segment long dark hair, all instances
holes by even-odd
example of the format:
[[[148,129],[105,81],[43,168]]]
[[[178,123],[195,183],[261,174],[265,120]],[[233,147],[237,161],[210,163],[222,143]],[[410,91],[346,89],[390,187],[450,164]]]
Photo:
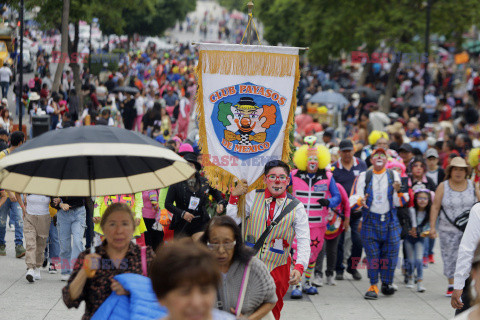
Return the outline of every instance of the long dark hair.
[[[226,227],[231,229],[234,234],[234,236],[236,243],[234,250],[233,260],[237,260],[243,263],[248,262],[254,255],[253,250],[245,246],[243,240],[240,229],[236,223],[233,219],[227,216],[217,216],[212,218],[208,224],[204,233],[200,239],[200,241],[206,244],[210,239],[210,231],[212,227]]]

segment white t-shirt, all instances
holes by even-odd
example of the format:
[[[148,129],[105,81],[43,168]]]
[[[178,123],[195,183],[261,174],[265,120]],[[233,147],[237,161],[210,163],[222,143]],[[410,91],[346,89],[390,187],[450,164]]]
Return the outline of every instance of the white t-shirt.
[[[143,107],[145,103],[145,99],[141,96],[139,96],[139,97],[135,99],[135,107],[137,112],[137,116],[143,115],[144,113]]]
[[[50,197],[45,196],[41,195],[29,194],[26,198],[27,205],[26,206],[26,210],[28,214],[33,215],[45,215],[49,214],[49,209]]]
[[[10,68],[4,66],[0,68],[0,82],[10,82],[10,79],[13,75],[11,70],[10,69]]]

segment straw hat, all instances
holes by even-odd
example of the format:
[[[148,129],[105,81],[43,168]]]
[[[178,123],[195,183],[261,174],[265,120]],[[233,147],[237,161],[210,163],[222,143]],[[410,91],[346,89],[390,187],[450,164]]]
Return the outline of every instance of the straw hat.
[[[452,159],[450,163],[445,170],[446,176],[450,176],[451,170],[454,167],[462,168],[466,168],[467,170],[467,178],[470,174],[470,167],[463,158],[459,157],[456,157]]]

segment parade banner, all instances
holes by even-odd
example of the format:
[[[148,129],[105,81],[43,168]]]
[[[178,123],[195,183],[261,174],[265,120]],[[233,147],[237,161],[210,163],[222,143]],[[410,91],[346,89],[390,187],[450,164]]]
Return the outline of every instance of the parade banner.
[[[225,192],[235,179],[247,179],[250,190],[264,186],[262,176],[265,163],[271,160],[282,160],[288,163],[290,152],[289,132],[293,129],[293,118],[296,105],[296,92],[300,76],[298,48],[245,45],[215,44],[199,44],[199,61],[196,71],[198,80],[197,109],[199,120],[199,144],[202,151],[204,168],[206,175],[213,187]]]

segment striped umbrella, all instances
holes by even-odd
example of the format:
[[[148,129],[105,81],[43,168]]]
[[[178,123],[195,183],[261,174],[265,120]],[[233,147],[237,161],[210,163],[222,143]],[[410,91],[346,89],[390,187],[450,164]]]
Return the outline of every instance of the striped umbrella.
[[[129,194],[142,191],[166,187],[189,178],[195,171],[186,161],[172,151],[163,147],[153,139],[125,129],[105,126],[87,126],[75,128],[68,128],[48,132],[25,143],[0,161],[0,188],[21,193],[38,194],[53,196],[100,196],[116,194]]]

